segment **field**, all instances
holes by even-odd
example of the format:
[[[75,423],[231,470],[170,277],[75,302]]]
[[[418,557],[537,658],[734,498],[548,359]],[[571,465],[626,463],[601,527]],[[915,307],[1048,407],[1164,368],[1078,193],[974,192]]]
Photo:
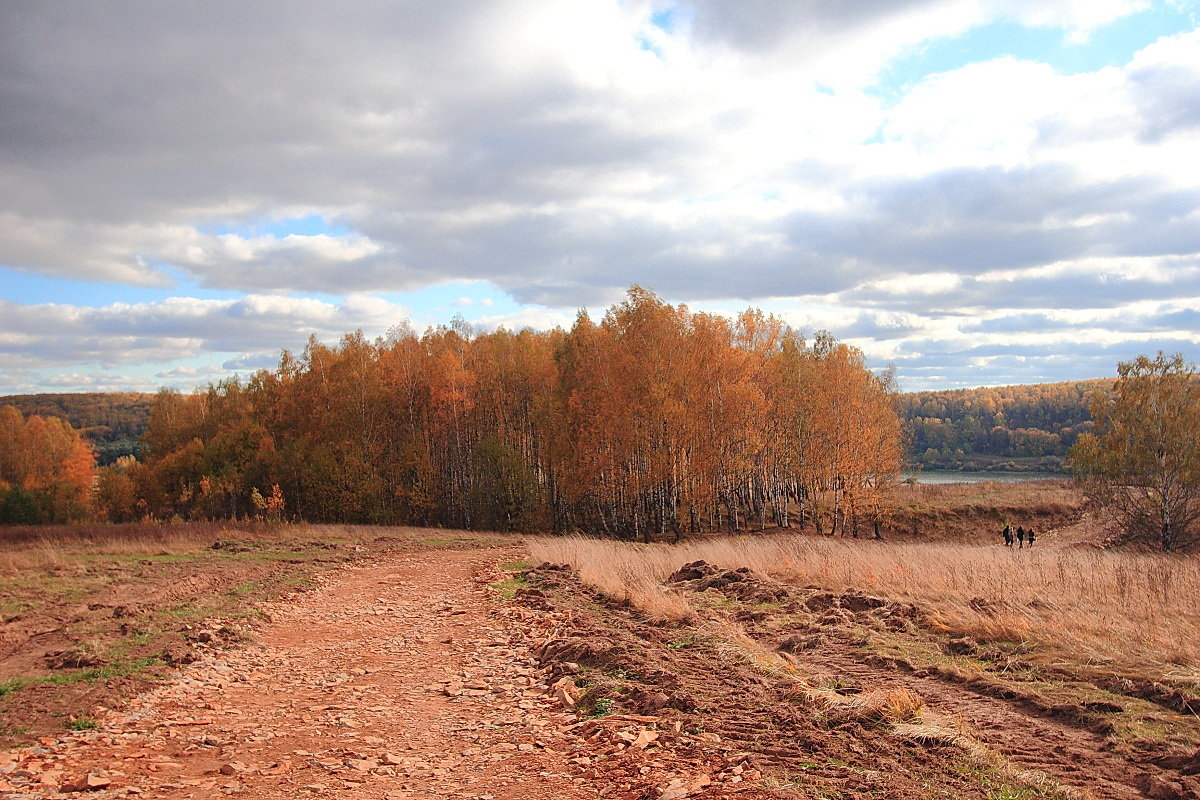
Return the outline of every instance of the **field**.
[[[1065,484],[1047,484],[902,487],[902,511],[920,530],[888,529],[884,541],[774,531],[645,545],[572,537],[517,537],[457,531],[343,526],[185,525],[5,530],[0,538],[0,734],[13,750],[0,754],[0,788],[24,786],[32,797],[55,796],[72,767],[165,798],[205,789],[248,796],[425,797],[459,773],[498,769],[495,751],[520,757],[489,792],[498,798],[537,796],[543,781],[562,781],[557,797],[762,798],[1196,798],[1200,789],[1200,560],[1100,548],[1105,532]],[[1006,549],[996,533],[999,519],[1038,527],[1041,536],[1033,549]],[[417,755],[363,755],[363,741],[414,741],[424,768],[401,769]],[[270,729],[240,742],[249,714],[272,719]],[[405,712],[388,716],[382,698],[408,698]],[[352,720],[363,714],[377,719],[368,730]],[[263,665],[289,663],[286,677]],[[312,641],[314,623],[332,631]]]
[[[856,542],[800,536],[722,539],[692,544],[647,547],[581,539],[539,539],[529,544],[533,559],[569,567],[593,598],[593,613],[563,657],[587,665],[588,703],[636,711],[648,695],[682,690],[696,697],[768,686],[771,694],[807,711],[806,721],[827,734],[825,764],[813,766],[811,738],[801,746],[785,745],[798,723],[793,717],[758,719],[749,746],[769,745],[767,768],[786,775],[803,769],[807,782],[835,793],[870,789],[847,779],[829,760],[847,760],[830,732],[854,721],[880,749],[914,740],[951,743],[965,755],[942,768],[982,770],[980,780],[998,787],[996,797],[1068,796],[1084,787],[1098,796],[1164,796],[1194,797],[1195,780],[1155,768],[1180,762],[1200,771],[1200,564],[1195,558],[1114,553],[1071,546],[1015,551],[997,545]],[[671,640],[698,661],[684,687],[628,676],[690,671],[639,656],[647,624],[670,631]],[[723,735],[736,735],[753,711],[740,706],[733,715],[710,712]],[[759,677],[731,678],[729,667],[713,663],[732,658],[750,665]],[[537,573],[551,587],[572,586],[559,569]],[[720,710],[721,702],[699,703]]]

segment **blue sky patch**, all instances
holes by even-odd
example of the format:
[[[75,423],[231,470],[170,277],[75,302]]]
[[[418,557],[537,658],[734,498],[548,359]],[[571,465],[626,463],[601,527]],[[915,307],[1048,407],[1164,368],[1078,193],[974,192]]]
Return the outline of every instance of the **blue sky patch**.
[[[213,289],[204,287],[182,271],[170,266],[156,265],[158,270],[174,278],[174,284],[164,287],[154,287],[53,277],[0,266],[0,298],[28,304],[55,303],[97,308],[117,303],[151,303],[181,296],[205,299],[230,299],[244,296],[244,292]]]
[[[231,234],[244,238],[257,238],[265,236],[282,239],[290,235],[305,236],[327,235],[333,237],[345,236],[351,233],[350,229],[342,225],[331,224],[323,214],[310,214],[306,216],[282,219],[266,217],[244,222],[202,226],[197,226],[197,230],[211,235],[226,235]]]
[[[1093,31],[1085,41],[1075,42],[1068,39],[1068,32],[1058,29],[1026,27],[1010,20],[1002,20],[972,29],[958,37],[934,40],[895,60],[886,68],[872,92],[889,105],[895,104],[914,87],[930,75],[956,70],[971,64],[1007,57],[1046,63],[1063,75],[1079,74],[1127,64],[1135,53],[1159,38],[1192,30],[1196,25],[1194,11],[1178,6],[1158,4],[1153,8],[1124,17]]]

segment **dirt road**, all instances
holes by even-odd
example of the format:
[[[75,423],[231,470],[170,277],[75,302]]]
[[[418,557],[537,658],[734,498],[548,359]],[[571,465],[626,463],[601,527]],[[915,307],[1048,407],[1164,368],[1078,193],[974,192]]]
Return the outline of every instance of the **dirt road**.
[[[862,690],[900,686],[919,694],[941,717],[957,719],[1004,762],[976,758],[953,744],[899,737],[878,720],[805,702],[792,673],[773,676],[713,633],[713,619],[700,628],[650,624],[625,606],[590,593],[567,568],[543,565],[521,603],[499,602],[496,565],[526,556],[518,547],[393,553],[377,561],[358,562],[318,575],[316,588],[263,608],[269,617],[245,647],[210,652],[120,711],[98,715],[100,726],[0,754],[0,796],[34,800],[83,793],[100,798],[367,798],[389,800],[447,797],[486,800],[614,798],[621,800],[759,800],[802,797],[1095,798],[1189,800],[1197,796],[1191,764],[1131,763],[1088,726],[1037,712],[1024,703],[863,658],[857,642],[901,606],[866,603],[863,595],[787,589],[751,573],[737,573],[736,584],[790,597],[776,609],[732,593],[714,608],[766,649],[785,648],[805,681]],[[805,609],[820,597],[841,617],[815,619]],[[820,638],[813,649],[782,647],[779,636]],[[785,614],[785,628],[771,627],[772,614]],[[701,580],[680,583],[700,591]],[[577,699],[584,714],[566,708]]]
[[[573,720],[540,690],[524,639],[541,635],[553,618],[497,602],[486,582],[497,562],[520,555],[519,551],[428,552],[400,557],[383,564],[346,567],[323,576],[319,588],[267,609],[272,617],[249,647],[208,657],[181,670],[175,679],[103,719],[100,727],[0,756],[0,794],[22,797],[60,796],[60,790],[85,789],[99,796],[280,798],[329,796],[396,800],[444,796],[488,800],[595,797],[580,788],[561,727]]]

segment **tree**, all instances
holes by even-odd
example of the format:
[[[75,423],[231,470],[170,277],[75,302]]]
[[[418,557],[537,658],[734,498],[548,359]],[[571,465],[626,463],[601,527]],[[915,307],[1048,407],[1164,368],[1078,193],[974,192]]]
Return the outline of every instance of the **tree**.
[[[1155,542],[1164,551],[1183,549],[1200,541],[1197,525],[1200,520],[1200,379],[1193,364],[1185,363],[1181,354],[1166,356],[1161,352],[1153,359],[1145,355],[1118,365],[1118,379],[1110,396],[1097,395],[1091,406],[1096,425],[1094,432],[1080,436],[1070,455],[1070,465],[1079,475],[1087,495],[1113,514],[1129,539]]]
[[[91,497],[95,475],[95,454],[92,448],[69,423],[59,418],[31,415],[27,419],[13,406],[0,407],[0,522],[21,523],[61,523],[83,519],[90,513]]]

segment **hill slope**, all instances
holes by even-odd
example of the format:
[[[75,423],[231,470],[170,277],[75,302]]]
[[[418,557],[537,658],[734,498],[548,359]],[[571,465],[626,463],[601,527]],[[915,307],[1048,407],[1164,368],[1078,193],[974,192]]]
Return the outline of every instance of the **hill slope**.
[[[34,414],[45,417],[58,417],[66,420],[82,434],[97,450],[98,462],[102,465],[111,463],[121,456],[137,454],[138,441],[146,427],[155,395],[138,393],[81,393],[77,394],[49,394],[0,396],[0,406],[13,405],[25,416]]]
[[[1079,436],[1092,428],[1089,400],[1094,393],[1108,391],[1114,382],[1111,378],[1084,381],[909,393],[899,395],[898,403],[908,436],[909,459],[914,464],[933,469],[1027,469],[1061,471],[1064,457]]]

